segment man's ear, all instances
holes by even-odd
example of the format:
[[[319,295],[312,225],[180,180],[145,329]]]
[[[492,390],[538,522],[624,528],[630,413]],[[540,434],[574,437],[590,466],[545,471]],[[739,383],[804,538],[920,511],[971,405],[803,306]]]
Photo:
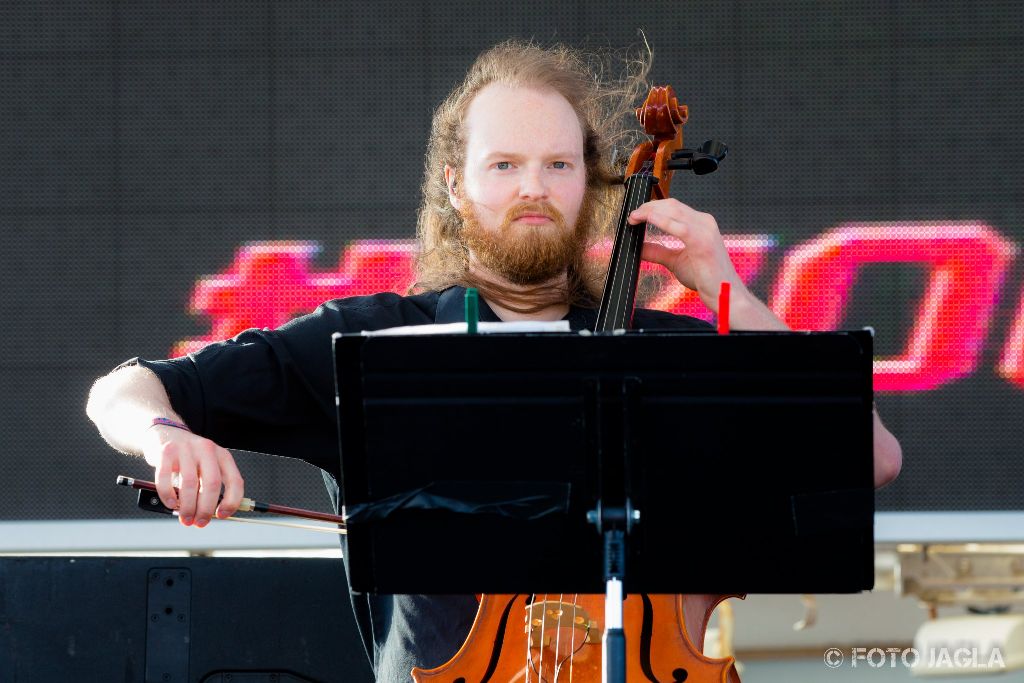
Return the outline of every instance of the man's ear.
[[[463,200],[457,195],[456,188],[456,180],[457,172],[451,167],[445,164],[444,173],[445,181],[448,188],[448,194],[451,205],[459,212],[462,208]]]

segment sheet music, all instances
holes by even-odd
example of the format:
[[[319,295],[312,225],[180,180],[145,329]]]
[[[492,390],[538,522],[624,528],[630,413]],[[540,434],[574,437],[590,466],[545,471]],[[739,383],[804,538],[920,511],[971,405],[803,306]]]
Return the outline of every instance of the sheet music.
[[[571,329],[568,320],[556,321],[523,321],[501,322],[479,322],[477,331],[481,334],[519,333],[556,332],[569,333]],[[373,331],[362,331],[363,336],[396,336],[419,335],[452,334],[466,334],[468,325],[464,322],[452,323],[405,326]]]

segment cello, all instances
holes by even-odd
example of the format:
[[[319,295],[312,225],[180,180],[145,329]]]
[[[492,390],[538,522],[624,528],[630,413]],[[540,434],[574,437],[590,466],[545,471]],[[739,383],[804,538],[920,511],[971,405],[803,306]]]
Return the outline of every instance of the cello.
[[[418,683],[506,683],[518,681],[595,683],[602,680],[603,635],[613,626],[605,623],[605,595],[568,595],[486,594],[481,597],[477,615],[464,644],[449,661],[433,669],[413,668],[412,677]],[[688,116],[688,107],[679,104],[670,85],[652,88],[643,106],[635,112],[649,139],[635,147],[624,176],[625,191],[595,332],[610,332],[630,328],[647,225],[629,225],[629,213],[653,198],[667,199],[673,170],[692,170],[698,175],[713,172],[728,150],[721,143],[708,141],[697,150],[682,149],[682,127]],[[712,658],[703,655],[704,635],[714,609],[722,600],[743,595],[675,595],[631,594],[622,602],[622,626],[625,636],[626,681],[666,683],[740,683],[734,657]]]

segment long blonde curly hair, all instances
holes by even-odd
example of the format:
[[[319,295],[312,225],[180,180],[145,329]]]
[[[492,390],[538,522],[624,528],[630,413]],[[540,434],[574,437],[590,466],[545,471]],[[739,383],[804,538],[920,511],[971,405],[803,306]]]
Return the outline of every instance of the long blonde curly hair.
[[[587,52],[560,44],[547,47],[512,39],[492,47],[477,58],[464,79],[435,110],[428,146],[417,229],[420,251],[417,258],[414,291],[439,291],[453,285],[479,288],[481,294],[521,313],[534,312],[554,303],[593,305],[599,299],[604,273],[588,265],[582,254],[596,241],[608,234],[621,198],[622,186],[614,180],[622,171],[616,168],[626,157],[615,152],[634,142],[638,133],[633,112],[639,98],[646,93],[651,60],[650,49],[640,55],[605,52]],[[446,165],[461,173],[465,162],[464,120],[471,101],[489,83],[555,90],[573,106],[583,130],[587,186],[582,209],[591,215],[583,217],[586,244],[577,262],[568,264],[566,291],[553,291],[548,287],[511,291],[475,276],[469,269],[469,253],[461,234],[462,218],[450,203],[444,171]]]

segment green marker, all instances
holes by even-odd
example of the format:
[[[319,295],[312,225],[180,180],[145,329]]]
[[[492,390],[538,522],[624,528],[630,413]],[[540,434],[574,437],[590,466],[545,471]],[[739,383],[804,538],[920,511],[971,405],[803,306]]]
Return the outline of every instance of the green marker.
[[[478,308],[478,293],[476,288],[467,288],[465,295],[465,317],[467,325],[467,334],[476,334],[478,330],[479,309]]]

